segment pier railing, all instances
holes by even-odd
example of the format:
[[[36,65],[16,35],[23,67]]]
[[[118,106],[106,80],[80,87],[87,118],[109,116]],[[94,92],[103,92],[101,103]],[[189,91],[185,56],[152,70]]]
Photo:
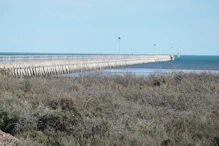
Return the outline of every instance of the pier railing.
[[[130,59],[134,57],[135,58],[143,58],[147,55],[141,55],[137,56],[133,55],[95,55],[77,56],[79,55],[71,56],[42,56],[38,55],[40,56],[0,56],[0,63],[4,63],[21,62],[25,62],[42,61],[50,61],[57,60],[55,61],[61,60],[65,61],[76,60],[82,60],[80,61],[87,60],[95,60],[99,59],[103,60],[110,59]]]

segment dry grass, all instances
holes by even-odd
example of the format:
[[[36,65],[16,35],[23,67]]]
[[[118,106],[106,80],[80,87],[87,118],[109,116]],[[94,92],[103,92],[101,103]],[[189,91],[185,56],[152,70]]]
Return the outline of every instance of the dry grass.
[[[140,76],[136,76],[132,74],[127,74],[124,76],[105,76],[101,74],[97,74],[83,77],[75,77],[69,78],[59,77],[41,78],[37,77],[16,79],[5,75],[0,75],[0,129],[17,137],[22,141],[21,145],[81,145],[132,146],[139,146],[143,145],[154,146],[173,146],[177,145],[186,146],[217,146],[219,142],[219,75],[210,73],[205,73],[197,74],[193,73],[187,74],[181,72],[167,75],[161,73],[152,75],[148,77]]]

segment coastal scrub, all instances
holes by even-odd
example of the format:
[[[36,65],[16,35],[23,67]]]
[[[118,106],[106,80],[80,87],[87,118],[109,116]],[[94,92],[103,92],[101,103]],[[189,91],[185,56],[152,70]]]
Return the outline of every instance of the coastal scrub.
[[[219,75],[205,72],[201,74],[177,72],[179,73],[161,74],[153,74],[147,77],[127,73],[123,76],[106,76],[102,74],[96,74],[78,77],[43,77],[15,78],[5,75],[0,75],[0,129],[18,138],[21,145],[82,145],[80,146],[88,145],[97,146],[102,145],[113,146],[117,145],[124,146],[132,145],[139,146],[143,145],[154,146],[197,146],[219,146]]]

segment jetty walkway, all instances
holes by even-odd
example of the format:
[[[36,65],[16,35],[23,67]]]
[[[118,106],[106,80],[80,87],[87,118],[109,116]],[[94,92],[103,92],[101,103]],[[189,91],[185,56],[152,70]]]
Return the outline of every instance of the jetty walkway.
[[[98,55],[92,55],[80,56],[74,55],[76,56],[0,56],[0,70],[7,72],[12,75],[16,77],[35,76],[45,76],[61,74],[66,74],[76,72],[82,72],[86,71],[104,69],[109,68],[113,68],[132,65],[139,64],[158,62],[162,62],[174,60],[174,57],[170,55]]]

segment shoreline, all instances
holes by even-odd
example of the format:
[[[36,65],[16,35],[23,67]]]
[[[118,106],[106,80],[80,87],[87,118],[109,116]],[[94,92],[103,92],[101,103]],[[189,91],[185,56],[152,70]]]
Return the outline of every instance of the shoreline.
[[[56,76],[73,77],[77,77],[82,75],[83,76],[95,74],[98,73],[96,74],[113,75],[124,75],[128,73],[133,74],[137,76],[146,76],[146,77],[152,74],[157,73],[170,74],[176,72],[176,73],[180,72],[187,73],[195,73],[199,74],[205,72],[210,73],[219,74],[219,70],[200,70],[182,69],[154,69],[136,68],[130,68],[126,67],[128,68],[124,68],[106,69],[93,71],[81,72],[77,72],[68,74],[54,75]]]

